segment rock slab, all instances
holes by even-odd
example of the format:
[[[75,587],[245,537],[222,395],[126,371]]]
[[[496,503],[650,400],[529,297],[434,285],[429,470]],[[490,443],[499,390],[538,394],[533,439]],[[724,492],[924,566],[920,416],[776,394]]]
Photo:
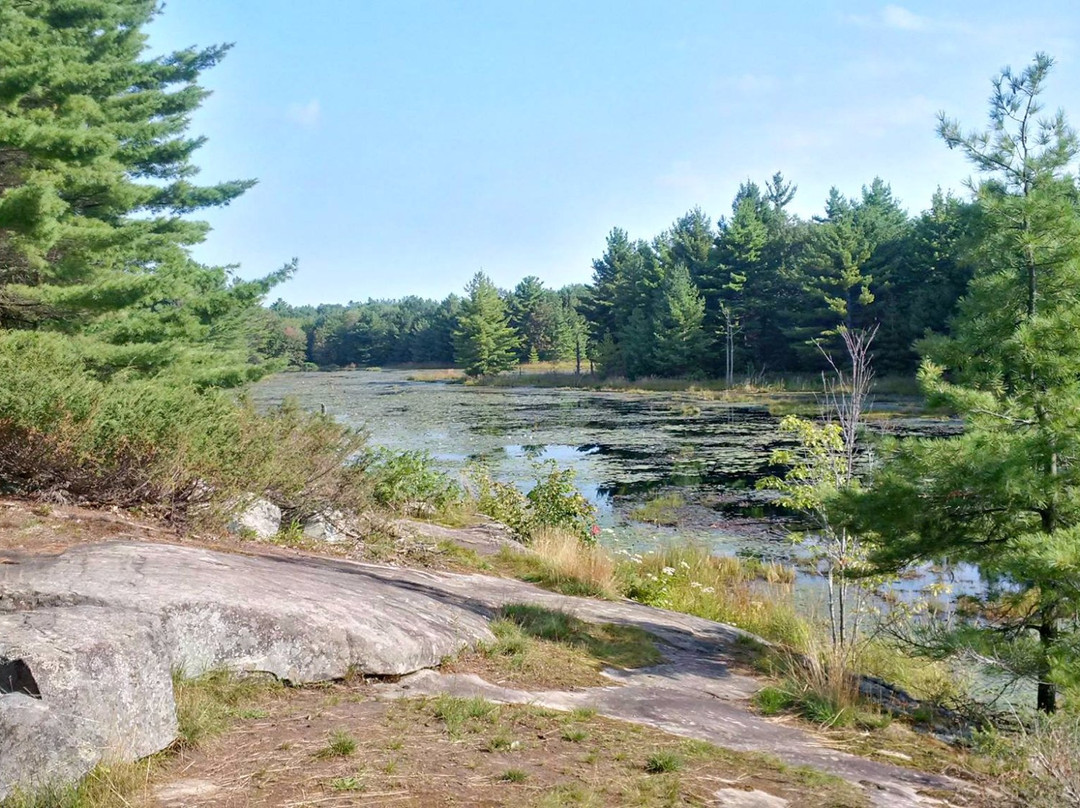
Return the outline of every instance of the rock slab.
[[[373,675],[400,675],[438,664],[442,658],[490,636],[485,615],[439,598],[421,587],[403,587],[365,573],[361,565],[305,563],[301,560],[246,556],[164,544],[119,543],[81,546],[55,557],[34,559],[0,567],[0,668],[25,672],[0,687],[0,800],[16,788],[29,789],[75,780],[103,759],[133,760],[167,747],[177,735],[171,677],[174,670],[193,676],[218,668],[270,673],[289,682],[304,683],[345,677],[350,671]]]

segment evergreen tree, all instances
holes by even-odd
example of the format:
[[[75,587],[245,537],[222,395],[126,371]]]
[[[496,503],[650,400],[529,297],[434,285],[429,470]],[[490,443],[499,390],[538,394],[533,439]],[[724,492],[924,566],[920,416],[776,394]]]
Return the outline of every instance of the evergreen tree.
[[[707,333],[721,337],[720,350],[725,359],[724,370],[727,385],[732,385],[735,362],[736,334],[741,330],[745,307],[744,292],[748,279],[752,276],[756,277],[766,270],[762,265],[764,249],[769,237],[768,229],[760,214],[760,207],[749,197],[738,199],[731,220],[721,222],[721,232],[717,242],[717,262],[711,286],[714,290],[715,302],[710,312],[707,297],[705,327]]]
[[[457,328],[454,333],[455,361],[471,376],[489,375],[513,368],[517,363],[517,353],[520,341],[508,322],[505,305],[496,288],[488,277],[482,272],[478,272],[465,288],[467,296],[462,303]]]
[[[985,177],[977,186],[977,204],[984,221],[974,255],[976,274],[949,336],[927,340],[920,377],[933,400],[945,403],[965,418],[965,433],[947,440],[906,442],[896,449],[860,503],[862,517],[878,534],[877,564],[893,568],[943,558],[977,564],[990,586],[977,619],[942,641],[943,649],[964,647],[1038,683],[1037,707],[1047,712],[1055,710],[1057,686],[1078,679],[1075,650],[1080,642],[1080,282],[1080,191],[1066,169],[1080,150],[1076,136],[1061,113],[1041,120],[1039,97],[1052,62],[1041,54],[1019,75],[1007,70],[996,79],[988,130],[964,135],[956,123],[942,118],[939,132],[950,147],[961,150]]]
[[[249,362],[249,340],[257,301],[292,270],[292,265],[259,281],[237,282],[225,268],[203,267],[190,259],[187,249],[204,239],[209,227],[183,215],[230,202],[254,183],[238,180],[209,186],[194,185],[192,157],[204,139],[186,135],[190,117],[207,95],[196,83],[200,72],[217,64],[228,47],[186,50],[146,59],[144,27],[158,11],[156,0],[41,0],[0,3],[0,242],[0,328],[60,332],[72,335],[88,366],[104,376],[119,370],[152,374],[167,368],[181,370],[200,385],[235,384],[266,372],[258,362]]]
[[[685,266],[679,264],[666,272],[658,290],[652,318],[652,365],[649,370],[657,375],[677,376],[700,371],[705,343],[705,335],[703,330],[704,302],[691,280],[689,272]]]

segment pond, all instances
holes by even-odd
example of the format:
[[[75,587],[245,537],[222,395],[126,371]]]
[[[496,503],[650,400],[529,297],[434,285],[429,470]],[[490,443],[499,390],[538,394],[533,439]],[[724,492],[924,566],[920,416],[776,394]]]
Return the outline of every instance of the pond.
[[[272,405],[292,396],[306,409],[325,407],[327,412],[345,423],[369,430],[371,443],[399,450],[422,450],[431,454],[447,471],[457,472],[470,462],[483,461],[496,477],[529,489],[536,479],[535,463],[550,460],[575,471],[578,488],[597,505],[604,543],[616,549],[645,550],[676,536],[705,542],[716,551],[788,559],[795,553],[788,536],[789,517],[773,504],[770,494],[754,488],[762,477],[784,471],[771,465],[769,455],[785,441],[778,429],[780,417],[762,403],[726,403],[678,393],[603,392],[522,387],[504,388],[409,380],[409,371],[381,371],[282,374],[260,383],[253,392],[257,404]],[[675,526],[663,527],[632,520],[633,510],[660,494],[676,494],[682,501]],[[941,423],[911,417],[889,419],[890,429],[921,433],[941,428]]]

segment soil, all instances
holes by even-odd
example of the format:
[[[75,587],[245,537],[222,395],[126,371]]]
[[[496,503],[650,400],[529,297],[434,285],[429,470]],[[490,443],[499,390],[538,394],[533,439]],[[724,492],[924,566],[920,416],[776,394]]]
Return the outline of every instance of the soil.
[[[380,700],[372,682],[290,690],[259,704],[227,734],[193,752],[182,752],[167,762],[147,803],[162,808],[280,808],[358,806],[597,806],[716,804],[718,789],[754,790],[786,799],[791,806],[862,806],[865,800],[855,788],[823,776],[779,765],[766,757],[732,753],[698,742],[681,740],[656,730],[598,717],[589,712],[561,713],[522,706],[475,706],[482,715],[465,719],[459,727],[440,717],[440,699]],[[354,752],[333,756],[327,748],[334,733],[345,733],[357,742]],[[650,758],[662,765],[668,760],[675,771],[648,773]]]

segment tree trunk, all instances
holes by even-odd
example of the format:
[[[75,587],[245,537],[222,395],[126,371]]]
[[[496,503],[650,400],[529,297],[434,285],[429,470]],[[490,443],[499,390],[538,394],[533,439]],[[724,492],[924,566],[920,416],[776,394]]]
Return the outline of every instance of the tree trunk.
[[[1051,647],[1057,635],[1057,630],[1052,617],[1044,615],[1043,620],[1038,629],[1043,661],[1040,679],[1037,686],[1037,709],[1048,714],[1056,712],[1056,686],[1048,680],[1050,671],[1050,655]]]

